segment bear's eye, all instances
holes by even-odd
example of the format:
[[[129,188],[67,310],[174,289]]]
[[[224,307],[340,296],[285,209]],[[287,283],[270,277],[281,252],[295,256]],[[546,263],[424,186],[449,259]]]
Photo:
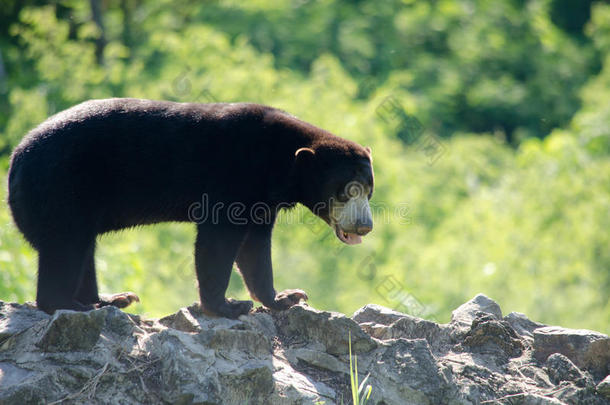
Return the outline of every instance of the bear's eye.
[[[337,199],[341,202],[347,202],[349,198],[347,195],[345,191],[345,188],[340,188],[337,194]]]
[[[346,192],[348,197],[351,198],[359,197],[365,194],[363,188],[361,184],[356,182],[350,182],[346,187]]]

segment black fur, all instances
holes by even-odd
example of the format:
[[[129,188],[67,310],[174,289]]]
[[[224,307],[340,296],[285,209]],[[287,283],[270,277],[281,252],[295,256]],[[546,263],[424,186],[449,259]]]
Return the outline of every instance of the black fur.
[[[250,310],[251,303],[226,300],[225,294],[232,266],[236,261],[252,296],[269,308],[284,309],[302,297],[298,294],[280,297],[273,288],[270,245],[273,223],[278,209],[301,202],[310,208],[333,197],[341,186],[358,174],[373,186],[369,152],[353,142],[342,139],[273,108],[252,104],[205,104],[164,102],[134,99],[110,99],[88,101],[53,116],[29,133],[12,154],[9,176],[9,204],[18,227],[39,254],[37,302],[39,308],[49,312],[59,309],[89,310],[99,302],[94,263],[95,240],[98,234],[133,226],[168,221],[197,222],[198,232],[195,248],[196,267],[202,305],[208,312],[233,318]],[[269,207],[267,218],[251,218],[249,210],[256,203]],[[230,204],[238,202],[246,210],[228,219]],[[295,152],[302,147],[312,148],[316,154],[295,157]],[[216,219],[205,215],[214,205],[218,209]],[[316,213],[328,221],[326,209],[322,208]]]

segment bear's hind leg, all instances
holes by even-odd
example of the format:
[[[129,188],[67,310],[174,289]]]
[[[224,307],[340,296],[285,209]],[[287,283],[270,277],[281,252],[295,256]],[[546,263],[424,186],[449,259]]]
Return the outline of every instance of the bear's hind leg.
[[[94,257],[95,249],[95,243],[92,243],[90,247],[88,248],[84,262],[83,261],[82,279],[75,298],[80,303],[86,305],[92,304],[97,304],[100,300],[98,293],[98,287],[96,278]]]
[[[88,257],[94,239],[80,236],[67,239],[56,238],[51,241],[46,241],[38,246],[39,259],[38,268],[37,303],[38,308],[48,313],[52,313],[58,309],[68,309],[82,311],[93,309],[93,305],[80,303],[76,299],[77,292],[83,277],[84,265]]]

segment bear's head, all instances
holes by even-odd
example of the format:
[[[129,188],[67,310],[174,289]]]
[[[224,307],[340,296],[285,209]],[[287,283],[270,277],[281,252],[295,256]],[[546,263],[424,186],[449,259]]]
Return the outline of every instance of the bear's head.
[[[295,153],[296,162],[300,176],[299,187],[300,192],[299,202],[305,205],[316,215],[325,221],[334,231],[338,239],[347,244],[356,244],[361,242],[361,236],[365,235],[371,231],[373,226],[372,214],[369,202],[373,192],[374,184],[371,150],[349,141],[341,140],[341,142],[318,145],[298,149]]]

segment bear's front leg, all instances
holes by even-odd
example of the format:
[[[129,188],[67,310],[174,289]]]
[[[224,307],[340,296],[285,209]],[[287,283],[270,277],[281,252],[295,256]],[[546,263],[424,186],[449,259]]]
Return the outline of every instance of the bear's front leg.
[[[253,305],[252,301],[226,300],[225,295],[228,286],[232,268],[239,247],[243,240],[246,230],[244,226],[229,224],[203,224],[198,227],[198,232],[195,247],[195,264],[199,286],[202,311],[207,314],[236,319],[239,315],[246,314],[251,310]]]
[[[285,290],[277,294],[273,286],[273,275],[271,257],[271,239],[273,223],[270,224],[251,225],[239,251],[237,259],[238,268],[243,277],[252,298],[262,303],[265,307],[277,310],[285,310],[297,304],[302,300],[309,299],[304,291],[297,289]]]
[[[114,294],[99,294],[96,276],[94,255],[95,249],[95,244],[93,241],[88,248],[84,262],[80,284],[75,297],[76,301],[81,304],[90,306],[92,305],[96,308],[100,308],[106,306],[114,306],[118,308],[125,308],[135,302],[140,302],[139,296],[132,292],[126,292]]]

